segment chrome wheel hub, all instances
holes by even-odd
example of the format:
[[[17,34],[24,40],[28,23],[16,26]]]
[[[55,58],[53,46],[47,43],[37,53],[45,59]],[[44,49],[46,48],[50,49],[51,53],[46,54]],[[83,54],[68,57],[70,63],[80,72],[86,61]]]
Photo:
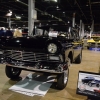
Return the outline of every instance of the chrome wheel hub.
[[[68,80],[68,72],[69,74],[68,68],[65,72],[64,70],[64,84],[66,84]]]

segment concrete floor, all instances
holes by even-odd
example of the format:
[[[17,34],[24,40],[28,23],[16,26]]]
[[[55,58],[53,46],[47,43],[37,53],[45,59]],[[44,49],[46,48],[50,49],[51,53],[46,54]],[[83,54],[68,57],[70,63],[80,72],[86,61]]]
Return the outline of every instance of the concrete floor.
[[[70,69],[69,76],[69,80],[66,88],[62,90],[58,90],[53,88],[54,87],[52,84],[52,86],[44,97],[38,96],[31,97],[27,96],[17,93],[13,92],[7,89],[10,87],[16,83],[17,83],[17,81],[13,81],[6,77],[5,72],[5,65],[0,64],[0,100],[85,100],[88,98],[85,96],[78,95],[77,96],[76,91],[77,82],[78,74],[79,69],[80,71],[84,71],[93,72],[100,73],[100,68],[99,70],[100,64],[100,52],[91,51],[85,50],[83,50],[83,54],[82,63],[80,64],[73,64],[71,65],[69,71]],[[24,70],[21,74],[22,77],[27,75],[30,72],[25,72]]]

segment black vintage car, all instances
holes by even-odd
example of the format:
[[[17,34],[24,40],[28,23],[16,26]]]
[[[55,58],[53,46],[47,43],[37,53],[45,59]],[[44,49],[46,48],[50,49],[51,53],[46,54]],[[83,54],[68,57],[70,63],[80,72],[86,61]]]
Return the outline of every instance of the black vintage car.
[[[79,64],[80,62],[81,64],[82,54],[82,43],[80,40],[79,35],[77,30],[73,28],[65,27],[65,31],[63,28],[57,26],[57,27],[50,28],[44,27],[35,28],[33,32],[33,36],[23,37],[16,37],[18,38],[12,37],[1,37],[0,39],[1,47],[3,51],[3,55],[4,57],[1,61],[6,63],[5,72],[7,76],[8,77],[12,79],[18,78],[22,70],[32,71],[35,72],[39,72],[48,74],[56,74],[57,76],[57,87],[60,89],[64,89],[67,84],[68,80],[69,70],[70,63],[74,62]]]

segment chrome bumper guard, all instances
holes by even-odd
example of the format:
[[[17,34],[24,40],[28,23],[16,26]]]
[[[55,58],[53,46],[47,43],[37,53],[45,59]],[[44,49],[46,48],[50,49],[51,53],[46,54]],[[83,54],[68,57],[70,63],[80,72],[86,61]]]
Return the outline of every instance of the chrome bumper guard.
[[[45,72],[53,74],[59,74],[63,73],[63,71],[59,72],[61,71],[54,70],[44,69],[38,69],[34,66],[35,67],[30,66],[26,66],[14,65],[6,63],[5,64],[9,67],[11,67],[20,68],[24,70],[36,72],[44,73]]]

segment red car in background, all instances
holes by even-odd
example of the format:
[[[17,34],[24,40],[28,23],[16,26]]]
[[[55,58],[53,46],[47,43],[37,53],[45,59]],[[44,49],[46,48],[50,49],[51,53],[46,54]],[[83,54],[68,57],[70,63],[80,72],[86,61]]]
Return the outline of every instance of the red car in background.
[[[95,95],[99,95],[100,97],[100,88],[99,90],[95,89],[94,90]]]

